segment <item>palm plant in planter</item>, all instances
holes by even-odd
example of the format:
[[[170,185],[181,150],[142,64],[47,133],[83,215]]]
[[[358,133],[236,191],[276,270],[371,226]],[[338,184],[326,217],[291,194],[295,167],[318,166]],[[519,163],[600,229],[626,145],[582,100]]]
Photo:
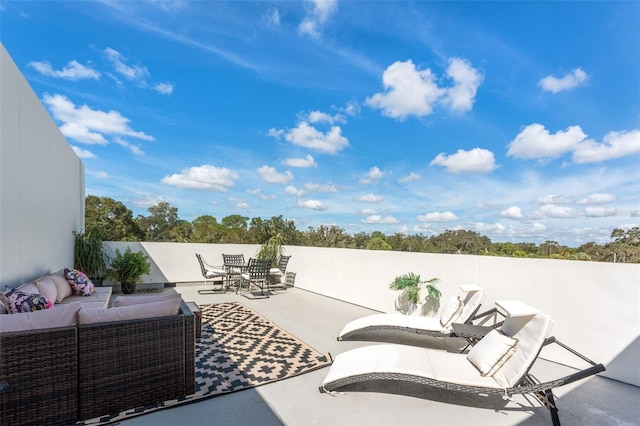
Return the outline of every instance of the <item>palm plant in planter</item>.
[[[102,286],[102,283],[107,274],[107,267],[108,257],[105,248],[103,238],[103,232],[96,227],[85,232],[73,232],[74,236],[74,269],[84,272],[93,283],[98,286]]]
[[[136,289],[136,285],[140,282],[142,276],[150,273],[151,266],[144,254],[140,251],[133,253],[129,247],[122,254],[117,248],[115,257],[111,262],[111,268],[110,273],[113,278],[121,283],[121,288],[123,293],[128,294],[134,293]]]
[[[396,277],[389,287],[394,290],[403,291],[402,296],[406,297],[408,304],[403,310],[408,314],[417,315],[421,315],[424,304],[420,302],[420,294],[423,287],[427,290],[427,295],[425,299],[427,303],[430,307],[429,311],[436,311],[439,307],[439,300],[441,296],[441,292],[436,288],[435,284],[440,281],[438,278],[431,278],[430,280],[422,281],[420,276],[412,272]]]
[[[281,233],[277,233],[271,237],[266,241],[262,244],[256,256],[258,259],[262,259],[271,260],[272,266],[273,267],[277,266],[279,256],[283,255],[284,249],[285,239]]]

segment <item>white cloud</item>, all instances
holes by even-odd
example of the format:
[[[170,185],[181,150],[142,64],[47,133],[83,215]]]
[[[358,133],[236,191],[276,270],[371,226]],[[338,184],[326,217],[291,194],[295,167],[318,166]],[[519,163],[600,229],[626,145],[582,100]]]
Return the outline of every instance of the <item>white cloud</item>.
[[[244,191],[247,193],[253,195],[261,199],[262,200],[269,200],[277,198],[276,196],[272,194],[268,195],[266,194],[262,194],[261,189],[258,188],[254,189],[249,189],[249,188]]]
[[[296,206],[301,207],[302,207],[314,210],[326,210],[326,208],[321,201],[317,200],[308,200],[304,201],[298,199],[296,202]]]
[[[598,143],[592,140],[586,140],[578,144],[573,154],[573,160],[577,163],[586,163],[599,162],[621,157],[640,153],[640,130],[631,130],[633,131],[611,132],[606,135],[603,143]]]
[[[306,191],[299,189],[292,185],[288,185],[285,189],[285,193],[298,197],[300,197],[306,194]]]
[[[578,68],[560,78],[557,78],[553,76],[548,76],[540,80],[538,84],[545,91],[556,93],[561,91],[568,90],[587,83],[589,76],[580,68]]]
[[[616,196],[613,194],[607,194],[601,193],[603,194],[591,194],[586,197],[582,199],[578,200],[578,204],[602,204],[611,202],[615,200]]]
[[[454,213],[450,211],[444,212],[436,212],[428,213],[424,215],[418,215],[417,218],[420,222],[445,222],[458,220],[458,217]]]
[[[597,207],[585,207],[585,215],[588,217],[603,217],[616,216],[617,212],[615,208]]]
[[[285,132],[284,130],[280,129],[271,128],[268,132],[268,136],[275,137],[273,138],[279,139]]]
[[[69,122],[63,124],[59,127],[62,134],[66,137],[82,143],[89,144],[105,145],[109,143],[108,142],[101,133],[97,133],[82,125],[77,123],[73,123]]]
[[[286,159],[283,163],[284,164],[291,167],[302,168],[309,168],[318,166],[314,159],[311,155],[307,155],[306,157],[302,158],[290,158]]]
[[[444,90],[439,88],[436,84],[436,78],[429,69],[423,70],[418,70],[411,60],[404,62],[397,61],[388,67],[383,74],[383,84],[385,92],[375,94],[366,100],[366,104],[373,108],[382,109],[384,115],[402,120],[411,114],[420,117],[432,114],[434,106],[440,96],[444,94]]]
[[[299,25],[299,33],[308,35],[314,38],[316,38],[320,36],[321,27],[325,24],[330,15],[334,13],[337,8],[337,0],[310,0],[309,2],[312,6],[303,20]]]
[[[338,123],[346,123],[346,120],[344,116],[340,114],[331,115],[318,111],[313,111],[308,114],[308,121],[312,123],[327,123],[331,124]]]
[[[372,215],[362,220],[363,223],[368,224],[393,224],[398,223],[398,220],[392,216],[388,215],[388,216],[383,217],[380,215]]]
[[[145,0],[146,2],[157,6],[165,12],[174,13],[182,9],[189,3],[185,0]]]
[[[90,151],[72,145],[71,147],[78,157],[82,159],[89,159],[96,158],[96,155]]]
[[[534,219],[553,218],[567,219],[568,218],[574,218],[582,215],[579,211],[573,208],[566,206],[560,206],[548,204],[541,207],[534,212],[530,214],[530,218]]]
[[[376,166],[372,166],[374,167],[371,167],[367,174],[364,178],[359,179],[359,183],[364,184],[374,184],[378,182],[384,175],[384,173]]]
[[[357,102],[353,101],[348,101],[343,108],[339,108],[339,110],[350,116],[355,116],[359,114],[361,110],[360,106]]]
[[[108,179],[109,177],[108,173],[103,171],[88,171],[87,173],[94,177],[98,179]]]
[[[532,228],[533,228],[534,231],[538,231],[538,232],[546,230],[546,226],[544,224],[536,223],[538,222],[534,223]]]
[[[579,143],[584,140],[586,136],[579,126],[571,126],[565,131],[559,131],[552,135],[540,124],[534,123],[524,128],[509,145],[509,149],[506,155],[518,158],[528,159],[549,158],[556,158],[569,151],[575,150]]]
[[[507,228],[503,225],[499,223],[488,224],[481,222],[477,222],[472,225],[473,231],[480,233],[503,233]]]
[[[374,202],[379,202],[383,201],[384,197],[376,194],[371,193],[369,194],[362,195],[358,197],[357,196],[357,200],[365,202],[376,203]]]
[[[135,155],[141,156],[145,154],[144,153],[141,148],[140,145],[133,144],[127,141],[121,137],[119,136],[114,136],[114,139],[113,137],[114,142],[126,148],[130,151]]]
[[[304,184],[304,189],[307,191],[313,191],[329,193],[333,193],[338,191],[336,187],[333,183],[329,182],[325,184],[310,183],[310,182]]]
[[[201,165],[203,166],[192,167],[183,169],[180,174],[175,174],[165,177],[160,181],[164,184],[184,189],[192,189],[205,190],[217,192],[226,192],[239,178],[237,173],[225,167],[218,167],[211,165]]]
[[[268,183],[285,183],[290,181],[293,179],[293,175],[289,170],[284,173],[279,173],[274,167],[266,166],[266,165],[257,169],[257,173],[262,179]]]
[[[248,209],[250,206],[247,202],[241,199],[233,197],[228,197],[228,201],[230,205],[236,208],[243,209]]]
[[[430,165],[439,165],[445,167],[448,172],[455,173],[467,172],[486,173],[493,171],[496,167],[494,155],[491,151],[479,148],[475,148],[469,151],[459,150],[454,154],[447,156],[441,152],[435,159],[431,161]]]
[[[166,202],[168,200],[162,196],[152,195],[145,195],[131,200],[131,204],[135,207],[140,208],[148,208],[156,205],[162,202]]]
[[[175,86],[175,84],[173,83],[163,82],[165,83],[159,83],[154,86],[153,89],[159,93],[168,95],[172,94]]]
[[[377,211],[373,209],[365,208],[360,211],[360,214],[365,215],[373,215],[377,214]]]
[[[512,206],[500,212],[500,216],[505,218],[517,220],[522,219],[523,216],[520,207],[516,206]]]
[[[332,126],[330,130],[326,133],[321,132],[314,127],[309,125],[306,121],[302,121],[297,127],[288,131],[285,136],[286,140],[296,145],[300,146],[320,152],[334,154],[350,145],[348,139],[341,135],[341,128],[338,126]],[[269,131],[269,135],[279,135],[278,131],[273,129]]]
[[[397,180],[402,183],[405,183],[413,181],[422,179],[421,175],[418,174],[414,172],[412,172],[408,175],[400,178]]]
[[[447,70],[447,75],[454,80],[454,86],[450,88],[446,89],[446,93],[444,101],[453,112],[466,112],[472,109],[476,94],[479,86],[483,79],[479,72],[466,60],[459,58],[452,58],[449,62],[449,66]]]
[[[103,135],[114,135],[130,137],[150,141],[155,139],[151,136],[147,135],[143,132],[134,131],[129,125],[130,120],[116,111],[105,112],[100,110],[93,110],[85,104],[79,107],[75,105],[65,96],[57,94],[53,95],[45,94],[42,101],[49,109],[55,119],[63,123],[60,127],[61,132],[67,137],[83,143],[92,144],[108,144]]]
[[[124,62],[127,60],[117,51],[111,48],[107,47],[104,51],[107,58],[114,67],[116,72],[129,80],[144,84],[150,75],[150,74],[146,67],[140,65],[130,66]]]
[[[537,198],[535,201],[540,204],[563,204],[572,203],[573,199],[569,197],[564,196],[560,195],[550,194]]]
[[[31,61],[28,65],[40,73],[47,76],[74,81],[85,79],[99,79],[101,74],[92,68],[81,64],[74,60],[72,60],[61,70],[54,70],[49,62],[45,61]]]
[[[276,9],[272,9],[265,14],[263,19],[267,24],[268,25],[274,27],[279,27],[280,25],[281,20],[279,11]]]

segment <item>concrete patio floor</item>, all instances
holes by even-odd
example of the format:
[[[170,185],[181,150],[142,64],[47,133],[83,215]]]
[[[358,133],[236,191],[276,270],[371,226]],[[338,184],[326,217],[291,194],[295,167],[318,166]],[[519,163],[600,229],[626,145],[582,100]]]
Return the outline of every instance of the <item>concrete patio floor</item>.
[[[548,411],[534,398],[529,396],[515,396],[511,402],[498,397],[490,397],[423,388],[385,387],[385,392],[365,391],[352,391],[334,396],[318,392],[318,388],[328,371],[328,367],[296,377],[174,408],[162,410],[121,422],[126,426],[143,425],[301,425],[505,425],[550,425],[551,421]],[[200,295],[197,290],[211,287],[198,284],[178,284],[175,289],[187,301],[194,301],[200,305],[224,302],[237,301],[254,310],[321,352],[333,355],[363,345],[376,344],[369,342],[338,342],[335,338],[346,322],[375,312],[368,309],[295,288],[279,292],[268,299],[251,300],[229,291],[225,294]],[[554,390],[558,403],[560,419],[563,425],[640,425],[640,388],[602,377],[595,376]],[[427,339],[407,343],[455,351],[465,345],[462,339]],[[535,372],[544,378],[568,372],[566,367],[540,360]]]

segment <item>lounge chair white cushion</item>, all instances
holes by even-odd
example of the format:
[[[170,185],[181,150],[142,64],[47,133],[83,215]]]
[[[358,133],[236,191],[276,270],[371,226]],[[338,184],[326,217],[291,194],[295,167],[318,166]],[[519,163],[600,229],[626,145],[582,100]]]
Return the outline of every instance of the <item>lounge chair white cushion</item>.
[[[518,344],[515,353],[507,360],[505,364],[494,373],[492,377],[500,384],[504,387],[510,387],[515,386],[518,382],[526,373],[538,355],[544,341],[550,334],[553,322],[552,317],[543,313],[539,313],[533,316],[511,317],[507,317],[500,329],[504,334],[518,339]]]
[[[283,275],[283,273],[281,269],[277,268],[270,268],[269,273],[271,275]]]
[[[362,374],[375,373],[390,373],[405,374],[468,386],[495,388],[501,388],[491,377],[482,377],[477,370],[467,359],[465,355],[436,350],[403,345],[386,344],[360,347],[340,354],[335,359],[328,374],[323,381],[323,385],[340,379]]]
[[[475,284],[461,285],[460,288],[465,293],[463,301],[463,308],[459,318],[454,322],[464,323],[468,321],[480,305],[484,302],[486,295],[485,289]]]
[[[515,353],[518,340],[512,337],[504,335],[500,330],[492,330],[474,346],[472,348],[467,355],[468,360],[479,370],[482,376],[491,376]]]
[[[440,317],[440,323],[443,328],[448,328],[452,323],[456,321],[462,312],[464,307],[462,300],[456,297],[454,297],[446,304],[442,310]]]
[[[438,332],[445,334],[450,332],[450,330],[441,326],[439,318],[420,316],[415,316],[399,314],[384,314],[376,314],[362,317],[352,321],[345,325],[339,336],[343,336],[356,330],[365,329],[369,327],[379,328],[385,326],[424,330]]]

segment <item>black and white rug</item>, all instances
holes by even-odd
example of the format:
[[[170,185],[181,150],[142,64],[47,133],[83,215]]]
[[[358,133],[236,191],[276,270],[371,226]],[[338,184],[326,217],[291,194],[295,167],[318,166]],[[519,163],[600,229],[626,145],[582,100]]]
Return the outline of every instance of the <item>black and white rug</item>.
[[[165,401],[78,423],[78,425],[103,425],[162,409],[174,407],[292,377],[318,369],[330,364],[330,359],[252,310],[239,303],[232,302],[200,306],[202,317],[202,336],[196,342],[195,362],[196,366],[196,393],[180,399]]]

